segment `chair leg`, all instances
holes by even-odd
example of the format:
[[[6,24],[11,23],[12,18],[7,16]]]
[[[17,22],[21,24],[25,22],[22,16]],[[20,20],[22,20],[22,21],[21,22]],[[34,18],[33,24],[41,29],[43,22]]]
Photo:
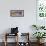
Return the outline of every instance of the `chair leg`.
[[[7,46],[7,34],[5,34],[5,40],[4,43],[5,41],[5,46]]]
[[[4,42],[5,46],[7,46],[7,42],[6,41]]]

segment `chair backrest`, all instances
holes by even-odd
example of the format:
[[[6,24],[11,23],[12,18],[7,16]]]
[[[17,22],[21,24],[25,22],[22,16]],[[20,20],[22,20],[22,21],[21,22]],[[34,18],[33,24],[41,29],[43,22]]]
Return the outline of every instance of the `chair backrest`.
[[[18,32],[18,27],[14,28],[11,28],[11,34],[19,33]]]

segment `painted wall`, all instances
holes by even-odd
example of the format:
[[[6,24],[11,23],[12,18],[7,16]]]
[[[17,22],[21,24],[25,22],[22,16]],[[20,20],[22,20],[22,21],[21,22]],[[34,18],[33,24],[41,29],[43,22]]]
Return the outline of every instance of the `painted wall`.
[[[1,0],[0,3],[0,34],[2,34],[6,32],[10,32],[10,29],[9,28],[13,27],[17,27],[15,26],[19,27],[19,32],[30,32],[30,36],[32,36],[32,32],[33,32],[30,26],[33,24],[36,24],[36,0]],[[24,17],[10,17],[10,10],[20,10],[18,9],[23,10],[24,10]]]

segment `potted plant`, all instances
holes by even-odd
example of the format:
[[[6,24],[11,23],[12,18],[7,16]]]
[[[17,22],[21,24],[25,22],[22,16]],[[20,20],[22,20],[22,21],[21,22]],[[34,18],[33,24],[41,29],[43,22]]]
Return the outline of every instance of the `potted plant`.
[[[33,25],[31,26],[37,30],[39,30],[39,29],[37,25]]]
[[[40,29],[45,29],[45,26],[41,26]]]
[[[45,26],[41,26],[33,25],[31,26],[37,30],[41,29],[45,29]]]
[[[33,34],[37,39],[38,43],[40,43],[40,41],[42,38],[46,38],[43,36],[46,36],[45,34],[46,34],[45,32],[36,32]]]

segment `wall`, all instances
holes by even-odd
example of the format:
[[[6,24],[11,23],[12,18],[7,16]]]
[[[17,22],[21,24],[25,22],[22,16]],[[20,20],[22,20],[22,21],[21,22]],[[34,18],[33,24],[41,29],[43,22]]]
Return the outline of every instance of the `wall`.
[[[12,27],[17,27],[15,26],[19,27],[19,32],[30,32],[30,35],[32,35],[32,31],[33,32],[30,27],[32,24],[36,24],[36,0],[1,0],[0,3],[0,34],[2,34],[6,32],[10,32],[10,30],[6,30]],[[10,10],[17,10],[15,9],[20,10],[18,9],[22,10],[20,9],[24,10],[24,17],[10,17]]]

